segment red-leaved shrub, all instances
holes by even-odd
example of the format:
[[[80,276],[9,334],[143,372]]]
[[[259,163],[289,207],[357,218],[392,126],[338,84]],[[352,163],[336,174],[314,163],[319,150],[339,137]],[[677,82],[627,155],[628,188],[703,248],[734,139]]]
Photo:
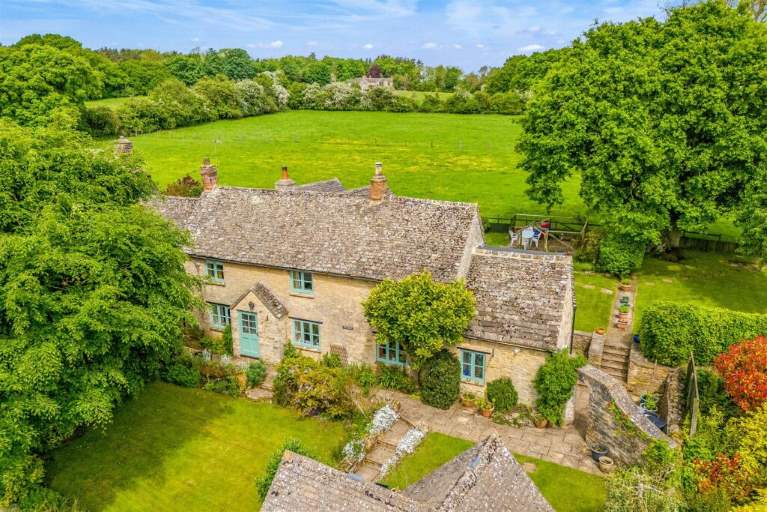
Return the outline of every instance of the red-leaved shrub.
[[[731,345],[727,351],[716,358],[714,362],[716,368],[724,380],[725,388],[735,403],[744,411],[754,410],[767,400],[767,338],[762,335],[753,340],[749,340]]]

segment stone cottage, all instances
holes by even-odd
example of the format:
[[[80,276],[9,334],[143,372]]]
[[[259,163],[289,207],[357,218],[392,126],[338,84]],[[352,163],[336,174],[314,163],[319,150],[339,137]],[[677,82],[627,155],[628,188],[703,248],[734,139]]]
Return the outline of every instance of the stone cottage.
[[[552,508],[519,464],[497,436],[491,436],[399,493],[374,484],[360,481],[351,476],[306,457],[290,452],[285,453],[262,507],[262,512],[292,512],[296,511],[343,512],[350,510],[363,510],[373,512],[403,511],[412,512],[507,511],[512,512],[554,512]]]
[[[200,198],[167,197],[154,203],[157,210],[190,233],[194,244],[187,248],[189,272],[206,278],[202,294],[209,307],[202,324],[213,333],[232,325],[235,355],[278,362],[288,341],[304,353],[317,358],[326,353],[335,353],[345,362],[406,365],[406,357],[400,345],[378,345],[363,313],[362,302],[377,283],[388,278],[397,279],[425,270],[441,281],[464,279],[477,298],[477,314],[456,350],[462,367],[462,387],[479,394],[487,382],[506,375],[513,380],[523,403],[535,400],[531,380],[548,353],[570,346],[573,322],[572,261],[568,255],[485,248],[480,216],[476,204],[398,197],[390,191],[379,163],[368,187],[346,190],[337,179],[299,186],[289,177],[286,167],[274,190],[217,186],[217,169],[206,160],[201,170],[204,190]]]

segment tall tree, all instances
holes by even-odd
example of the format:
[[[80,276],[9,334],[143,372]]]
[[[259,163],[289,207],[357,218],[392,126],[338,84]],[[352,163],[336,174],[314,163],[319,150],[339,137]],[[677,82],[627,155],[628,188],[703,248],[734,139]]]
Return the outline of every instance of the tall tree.
[[[187,238],[159,216],[137,203],[154,191],[149,176],[136,169],[137,161],[92,150],[92,143],[74,133],[47,128],[23,129],[0,119],[0,507],[25,500],[33,486],[41,483],[45,472],[41,456],[81,428],[105,426],[111,419],[114,407],[123,397],[136,393],[147,379],[157,376],[160,365],[180,350],[181,323],[194,321],[190,315],[194,282],[183,269],[185,257],[181,249]]]
[[[766,206],[764,193],[767,156],[767,28],[719,0],[711,0],[690,6],[671,9],[664,23],[651,18],[620,24],[604,24],[588,31],[583,39],[575,42],[567,58],[553,67],[536,89],[526,117],[520,147],[524,154],[522,167],[530,172],[528,196],[550,207],[562,202],[562,183],[575,173],[581,177],[580,195],[588,206],[606,217],[614,238],[640,244],[677,244],[681,230],[704,230],[717,219],[742,212],[747,204],[756,209]],[[748,219],[741,215],[740,226],[747,228]]]

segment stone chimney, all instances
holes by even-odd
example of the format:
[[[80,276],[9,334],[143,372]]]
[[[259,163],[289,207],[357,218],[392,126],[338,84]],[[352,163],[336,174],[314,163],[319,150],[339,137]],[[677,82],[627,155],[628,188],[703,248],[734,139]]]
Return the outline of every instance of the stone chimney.
[[[281,179],[276,182],[275,187],[278,191],[282,192],[290,190],[294,188],[296,184],[294,180],[289,177],[288,170],[287,166],[282,166],[282,172]]]
[[[115,153],[118,155],[127,154],[131,154],[133,145],[132,142],[123,135],[120,135],[115,146]]]
[[[370,180],[369,195],[369,199],[373,201],[379,201],[383,199],[388,190],[387,179],[382,172],[382,162],[376,162],[375,167],[375,176]]]
[[[202,178],[203,187],[203,191],[207,192],[212,190],[216,187],[217,183],[217,168],[211,164],[209,159],[205,158],[203,161],[203,164],[200,169],[200,173]]]

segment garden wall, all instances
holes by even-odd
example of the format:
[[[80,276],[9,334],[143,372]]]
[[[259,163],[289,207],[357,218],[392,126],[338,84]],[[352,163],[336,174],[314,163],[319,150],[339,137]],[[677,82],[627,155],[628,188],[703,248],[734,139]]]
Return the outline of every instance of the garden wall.
[[[632,344],[630,351],[629,364],[627,380],[627,388],[634,396],[639,396],[645,393],[659,393],[670,372],[674,371],[674,368],[653,362],[644,357],[638,349],[636,344]]]
[[[608,449],[608,455],[617,463],[629,465],[639,462],[644,451],[653,440],[663,440],[673,447],[675,443],[644,416],[641,409],[635,404],[622,384],[617,380],[592,365],[587,365],[579,369],[579,384],[576,390],[576,424],[583,428],[587,443],[591,446],[599,445]]]
[[[588,356],[589,350],[589,345],[591,344],[593,333],[589,332],[580,331],[576,330],[573,334],[573,339],[572,350],[573,354],[577,354],[585,356]]]

